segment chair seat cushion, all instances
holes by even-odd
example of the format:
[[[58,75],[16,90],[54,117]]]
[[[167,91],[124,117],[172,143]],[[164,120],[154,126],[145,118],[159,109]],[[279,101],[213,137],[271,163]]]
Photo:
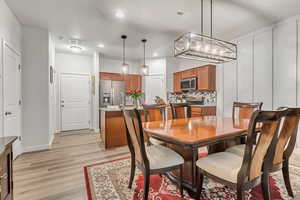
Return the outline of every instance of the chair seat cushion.
[[[156,139],[155,138],[151,138],[150,136],[149,140],[151,144],[156,145],[160,145],[164,144],[164,142]]]
[[[231,147],[227,149],[226,148],[226,152],[229,152],[239,156],[242,157],[244,156],[245,146],[245,144],[240,144],[242,145],[236,145]]]
[[[184,160],[179,154],[172,150],[166,147],[159,145],[150,145],[152,146],[147,146],[146,149],[147,154],[150,165],[150,169],[153,170],[157,169],[168,168],[174,166],[180,165],[184,163]]]
[[[238,156],[232,153],[226,152],[221,152],[219,153],[211,154],[205,157],[201,158],[199,158],[196,164],[199,168],[205,171],[210,174],[215,176],[233,183],[237,183],[237,177],[240,169],[242,165],[243,157]]]

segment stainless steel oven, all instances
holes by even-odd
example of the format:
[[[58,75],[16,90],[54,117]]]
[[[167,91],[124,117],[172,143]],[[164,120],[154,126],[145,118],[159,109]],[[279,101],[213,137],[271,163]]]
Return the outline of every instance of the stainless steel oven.
[[[181,90],[184,91],[197,90],[197,78],[188,78],[190,79],[185,79],[181,80]]]

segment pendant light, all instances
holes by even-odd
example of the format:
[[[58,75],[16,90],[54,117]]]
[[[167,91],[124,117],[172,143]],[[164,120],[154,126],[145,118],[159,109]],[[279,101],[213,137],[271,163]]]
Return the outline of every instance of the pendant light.
[[[176,57],[195,60],[198,60],[210,63],[222,63],[232,61],[237,59],[237,45],[229,42],[213,38],[213,11],[212,0],[210,0],[210,12],[211,16],[210,21],[210,36],[204,35],[203,30],[203,0],[201,0],[201,34],[193,33],[187,33],[175,40],[174,45],[174,56]]]
[[[149,66],[146,65],[146,46],[145,48],[147,40],[146,39],[142,39],[142,41],[144,49],[144,57],[143,64],[141,68],[141,75],[145,76],[149,75]]]
[[[123,74],[125,75],[128,74],[129,69],[129,65],[125,62],[125,41],[127,38],[127,36],[126,35],[122,35],[121,37],[123,41],[123,62],[121,68],[122,75]]]

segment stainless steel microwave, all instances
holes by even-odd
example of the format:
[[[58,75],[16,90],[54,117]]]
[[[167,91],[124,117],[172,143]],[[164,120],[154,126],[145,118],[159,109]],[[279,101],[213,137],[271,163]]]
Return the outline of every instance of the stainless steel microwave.
[[[197,88],[197,78],[188,78],[190,79],[185,79],[181,80],[181,90],[184,91],[196,90]]]

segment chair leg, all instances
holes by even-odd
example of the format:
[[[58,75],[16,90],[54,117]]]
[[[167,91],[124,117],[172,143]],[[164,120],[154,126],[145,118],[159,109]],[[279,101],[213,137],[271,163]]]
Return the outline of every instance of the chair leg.
[[[245,192],[243,186],[238,184],[237,189],[237,200],[245,200]]]
[[[264,198],[264,200],[270,200],[271,198],[270,199],[269,183],[269,176],[268,172],[263,172],[263,173],[261,177],[261,185]]]
[[[132,189],[130,188],[132,188],[133,178],[134,180],[136,166],[135,165],[135,160],[136,159],[132,158],[131,163],[131,170],[129,183],[128,188]]]
[[[146,171],[144,174],[144,198],[142,199],[147,200],[148,198],[149,188],[150,180],[150,176],[149,172]]]
[[[293,193],[290,181],[289,172],[289,166],[288,162],[289,163],[287,159],[285,162],[284,160],[282,171],[283,175],[286,188],[289,195],[289,196],[294,198],[294,194]]]
[[[184,198],[183,189],[183,166],[181,166],[180,169],[180,192],[181,198]]]
[[[204,175],[201,173],[199,173],[199,168],[198,170],[197,168],[197,178],[198,178],[198,175],[199,174],[199,179],[198,179],[197,180],[197,190],[196,199],[200,199],[203,188]]]

